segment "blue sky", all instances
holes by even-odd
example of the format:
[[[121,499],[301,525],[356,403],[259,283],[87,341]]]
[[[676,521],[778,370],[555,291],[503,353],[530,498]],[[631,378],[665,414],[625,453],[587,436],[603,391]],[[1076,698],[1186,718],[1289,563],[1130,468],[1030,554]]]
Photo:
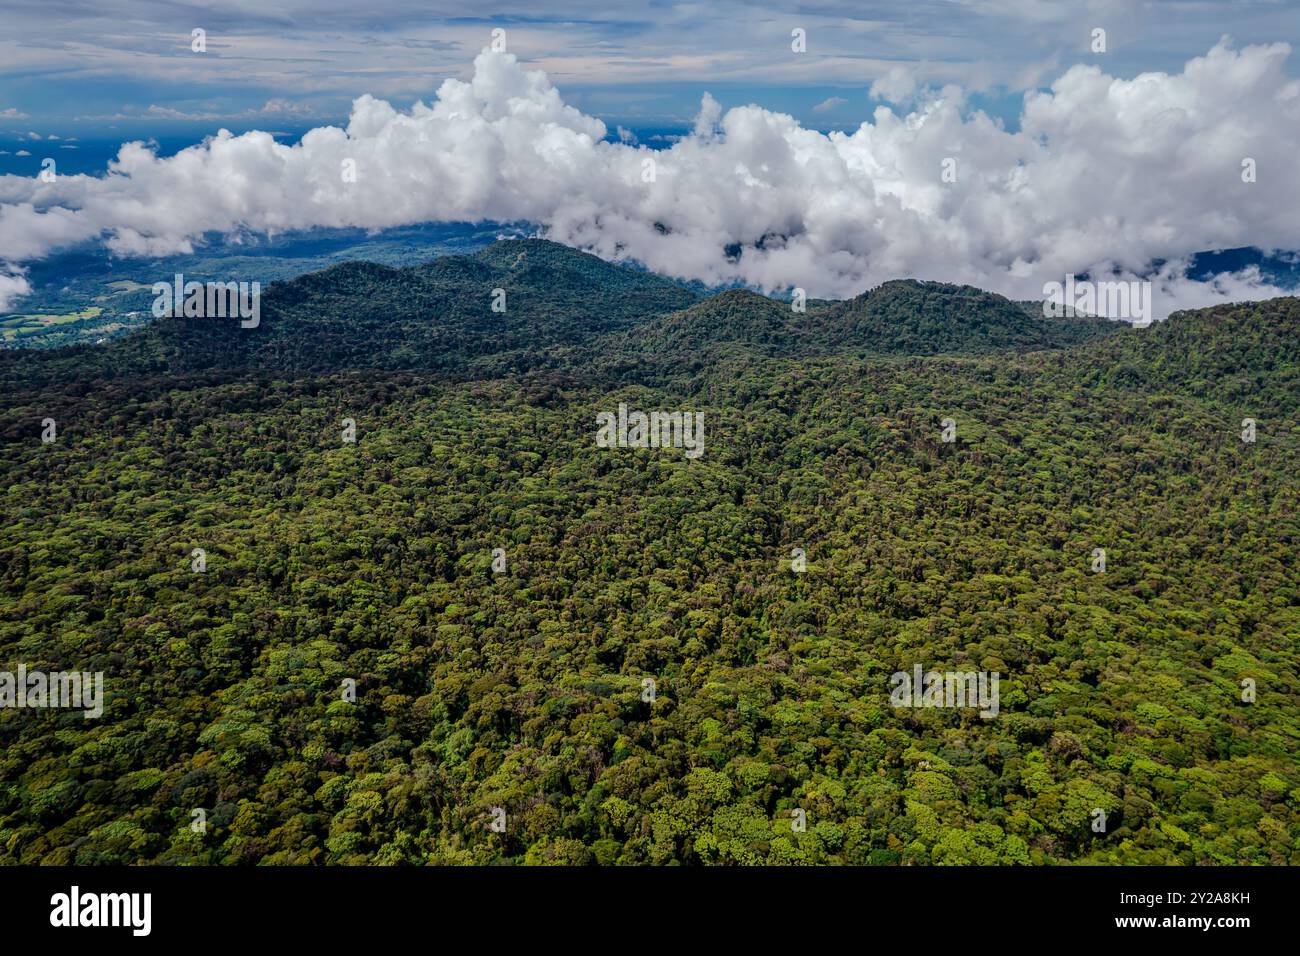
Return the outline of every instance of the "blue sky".
[[[0,134],[183,135],[219,127],[293,130],[346,118],[352,100],[365,92],[403,106],[430,98],[445,77],[464,78],[495,27],[507,30],[510,51],[547,74],[569,104],[609,122],[644,127],[688,125],[706,89],[726,107],[756,102],[821,129],[852,128],[871,115],[871,85],[888,76],[926,86],[961,85],[976,106],[1014,124],[1024,91],[1044,86],[1071,64],[1096,61],[1116,77],[1176,69],[1230,32],[1237,45],[1298,40],[1300,16],[1295,0],[1093,0],[912,0],[908,2],[805,3],[570,0],[549,3],[488,1],[472,5],[408,0],[181,3],[150,0],[0,3]],[[1100,57],[1089,49],[1093,27],[1107,29],[1108,51]],[[807,52],[799,57],[789,49],[794,27],[807,31]],[[191,32],[206,30],[207,52],[191,52]]]

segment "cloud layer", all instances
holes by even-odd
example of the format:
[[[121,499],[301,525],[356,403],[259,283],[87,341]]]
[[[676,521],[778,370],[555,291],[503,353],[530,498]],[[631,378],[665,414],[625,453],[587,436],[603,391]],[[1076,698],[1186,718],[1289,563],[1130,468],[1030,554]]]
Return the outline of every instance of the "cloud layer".
[[[898,91],[916,105],[902,115],[883,107],[851,134],[807,130],[791,117],[752,105],[723,111],[706,94],[693,134],[660,151],[627,142],[605,142],[606,125],[566,104],[543,72],[523,69],[513,55],[484,52],[476,58],[471,81],[445,80],[432,103],[401,111],[368,95],[355,100],[347,128],[317,127],[292,146],[277,144],[269,133],[221,134],[167,159],[141,144],[126,144],[105,177],[61,176],[52,181],[0,176],[0,293],[0,309],[25,289],[19,266],[66,244],[100,238],[121,255],[153,255],[189,251],[206,231],[277,231],[325,226],[385,227],[426,221],[529,220],[552,238],[615,259],[634,259],[659,272],[713,283],[742,282],[769,290],[801,287],[814,296],[847,296],[901,275],[966,282],[1020,298],[1040,298],[1044,283],[1082,272],[1157,275],[1156,314],[1220,300],[1277,294],[1248,273],[1199,284],[1180,278],[1186,257],[1200,250],[1248,245],[1300,250],[1300,176],[1300,83],[1285,75],[1289,45],[1251,46],[1237,52],[1225,40],[1176,74],[1151,73],[1119,80],[1092,66],[1073,66],[1046,91],[1027,96],[1019,130],[1013,133],[966,105],[962,90]],[[1242,181],[1245,160],[1253,160],[1256,182]]]

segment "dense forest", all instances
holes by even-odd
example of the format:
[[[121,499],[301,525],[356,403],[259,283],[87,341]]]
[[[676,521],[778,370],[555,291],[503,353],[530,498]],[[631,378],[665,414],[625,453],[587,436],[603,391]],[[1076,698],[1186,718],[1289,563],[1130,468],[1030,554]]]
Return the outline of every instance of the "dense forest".
[[[806,312],[742,289],[711,294],[535,239],[404,268],[352,262],[270,286],[255,330],[227,320],[165,318],[100,347],[1,351],[0,666],[104,672],[105,712],[0,709],[0,862],[294,864],[1300,864],[1300,481],[1300,300],[1289,298],[1178,314],[1143,330],[1094,319],[1050,320],[973,287],[894,281],[846,302],[808,301]],[[891,707],[890,674],[917,666],[1001,674],[1001,713]],[[706,451],[597,447],[595,417],[619,407],[703,412]]]

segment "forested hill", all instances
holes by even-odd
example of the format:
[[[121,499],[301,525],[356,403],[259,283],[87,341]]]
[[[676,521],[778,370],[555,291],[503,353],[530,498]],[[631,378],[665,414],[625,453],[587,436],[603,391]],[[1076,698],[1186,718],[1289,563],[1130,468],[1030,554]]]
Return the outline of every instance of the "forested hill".
[[[1118,332],[1116,322],[1095,318],[1049,319],[1032,314],[1003,297],[968,286],[901,280],[886,283],[878,288],[832,307],[825,317],[825,334],[831,346],[917,355],[947,353],[980,354],[1066,347]]]
[[[259,329],[230,320],[163,320],[103,348],[0,353],[4,404],[0,475],[0,665],[103,673],[104,713],[0,708],[0,863],[1149,864],[1300,864],[1300,300],[1289,298],[1185,313],[1143,330],[1089,320],[1052,323],[978,289],[892,282],[847,302],[809,302],[806,312],[740,289],[711,295],[547,243],[522,240],[408,269],[346,264],[267,289]],[[1000,674],[999,713],[894,707],[890,674],[918,667]],[[620,407],[703,414],[702,452],[600,445],[595,423]]]
[[[611,263],[546,240],[503,240],[470,256],[443,256],[425,265],[401,269],[361,262],[343,264],[264,289],[260,326],[244,330],[236,320],[165,318],[104,347],[0,352],[0,386],[9,387],[154,374],[174,375],[221,369],[291,374],[361,369],[419,369],[474,376],[558,365],[588,366],[593,356],[710,351],[728,345],[795,358],[843,353],[974,354],[1062,347],[1117,332],[1115,323],[1094,319],[1035,319],[1005,298],[971,288],[910,281],[893,282],[846,302],[812,303],[806,312],[750,292],[728,291],[710,297],[648,272]]]
[[[251,330],[230,319],[162,318],[136,333],[97,348],[0,353],[0,381],[8,385],[222,369],[298,374],[360,368],[465,371],[486,355],[498,357],[498,369],[527,363],[547,348],[589,345],[599,335],[627,327],[639,319],[687,307],[700,294],[651,273],[608,264],[597,258],[542,239],[501,242],[469,256],[443,256],[423,266],[399,269],[364,262],[346,263],[263,289],[260,324]]]
[[[1300,403],[1300,298],[1282,297],[1270,300],[1179,313],[1146,329],[1129,331],[1081,351],[1070,359],[1082,383],[1140,389],[1156,394],[1170,389],[1219,402],[1234,403],[1289,422]]]

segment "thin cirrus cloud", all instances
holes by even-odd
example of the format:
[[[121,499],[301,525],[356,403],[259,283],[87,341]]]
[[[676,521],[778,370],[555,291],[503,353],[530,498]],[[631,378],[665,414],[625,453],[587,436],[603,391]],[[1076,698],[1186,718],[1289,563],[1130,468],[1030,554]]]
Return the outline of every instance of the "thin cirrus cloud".
[[[1118,76],[1149,70],[1173,71],[1217,42],[1227,21],[1241,44],[1297,40],[1297,0],[1015,0],[829,0],[794,6],[774,0],[661,0],[651,5],[613,0],[552,0],[543,13],[532,0],[492,0],[471,11],[446,0],[279,0],[275,3],[178,4],[167,0],[116,0],[111,4],[63,0],[55,17],[42,5],[9,4],[0,38],[0,108],[13,108],[45,123],[110,122],[139,113],[152,103],[181,112],[233,116],[273,97],[311,103],[319,116],[340,117],[360,91],[403,104],[429,97],[444,76],[468,79],[467,67],[494,28],[509,32],[509,49],[543,70],[585,111],[625,124],[676,125],[686,121],[705,87],[729,102],[755,100],[798,113],[833,95],[850,99],[900,63],[926,87],[953,84],[994,98],[1036,88],[1064,65],[1090,57]],[[1109,46],[1100,58],[1089,50],[1091,32],[1104,26]],[[792,54],[791,31],[806,31],[806,52]],[[206,30],[206,52],[192,52],[191,33]],[[777,99],[779,90],[808,95]]]
[[[165,159],[138,142],[123,146],[107,177],[59,176],[53,184],[18,176],[0,177],[0,306],[27,291],[20,266],[76,241],[101,240],[121,255],[153,255],[192,250],[205,232],[356,226],[373,229],[427,221],[532,221],[553,239],[674,276],[777,290],[798,286],[815,296],[850,296],[889,278],[912,276],[970,283],[1018,298],[1041,298],[1043,285],[1073,271],[1154,278],[1156,311],[1280,293],[1249,272],[1197,283],[1181,276],[1188,256],[1200,250],[1246,245],[1300,250],[1300,185],[1291,171],[1300,145],[1300,83],[1287,76],[1288,44],[1233,48],[1226,39],[1176,72],[1116,78],[1089,64],[1070,67],[1045,91],[1029,94],[1014,132],[967,106],[957,87],[907,93],[915,105],[901,114],[882,106],[855,131],[825,133],[804,127],[791,116],[751,105],[724,111],[707,94],[693,132],[663,149],[607,140],[605,123],[568,105],[543,71],[525,69],[513,55],[483,52],[475,59],[471,80],[445,80],[433,101],[404,111],[368,95],[355,100],[347,128],[318,127],[290,147],[261,132],[221,135]],[[1243,182],[1242,162],[1253,160],[1257,182]],[[355,163],[356,182],[342,175],[348,160]],[[957,170],[955,183],[942,180],[944,166]]]
[[[848,104],[848,100],[842,97],[830,97],[811,107],[814,113],[820,113],[828,112]]]

